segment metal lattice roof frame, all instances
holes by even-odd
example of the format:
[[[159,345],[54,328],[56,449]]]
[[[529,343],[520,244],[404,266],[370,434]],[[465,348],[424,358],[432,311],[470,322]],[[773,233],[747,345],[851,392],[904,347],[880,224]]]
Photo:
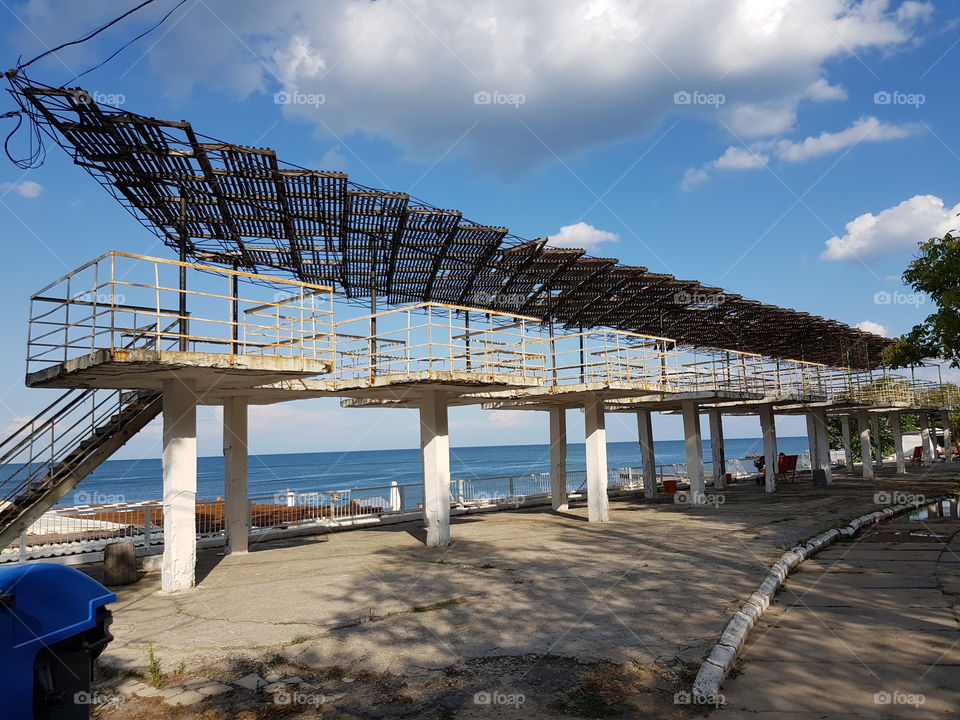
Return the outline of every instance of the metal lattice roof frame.
[[[273,150],[226,143],[196,133],[188,122],[158,120],[96,103],[85,91],[42,86],[12,77],[13,94],[32,115],[49,127],[50,135],[142,223],[169,246],[202,261],[288,273],[303,281],[331,285],[351,299],[376,295],[393,304],[431,301],[460,304],[551,319],[568,327],[608,327],[675,339],[678,343],[849,367],[879,366],[880,352],[890,340],[824,318],[765,304],[692,281],[619,264],[615,259],[589,257],[583,250],[550,247],[545,239],[525,240],[511,236],[506,228],[472,223],[456,211],[436,208],[404,194],[374,189],[351,182],[345,173],[310,170],[280,162]]]

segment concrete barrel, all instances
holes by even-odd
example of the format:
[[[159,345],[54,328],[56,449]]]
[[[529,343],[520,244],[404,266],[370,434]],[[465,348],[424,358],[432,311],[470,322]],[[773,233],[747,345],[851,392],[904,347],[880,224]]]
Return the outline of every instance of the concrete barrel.
[[[104,549],[104,583],[109,586],[117,586],[135,583],[138,579],[136,553],[134,542],[119,542],[106,545]]]

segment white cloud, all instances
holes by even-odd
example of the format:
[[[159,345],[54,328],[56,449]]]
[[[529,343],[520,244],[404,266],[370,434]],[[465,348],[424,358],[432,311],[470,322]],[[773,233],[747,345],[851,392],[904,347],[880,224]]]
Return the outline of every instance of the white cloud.
[[[850,127],[842,131],[835,133],[825,131],[814,137],[809,137],[799,142],[781,140],[777,142],[776,153],[780,159],[790,162],[800,162],[810,158],[839,151],[853,145],[864,142],[881,142],[904,138],[917,133],[917,128],[910,125],[901,126],[886,124],[873,117],[866,117],[858,120]]]
[[[885,337],[889,337],[889,331],[887,327],[881,324],[868,320],[855,324],[855,327],[861,330]]]
[[[721,170],[728,169],[733,170],[762,168],[768,162],[769,158],[764,155],[756,153],[744,148],[735,146],[731,146],[726,150],[724,154],[713,163],[714,167]]]
[[[587,223],[581,221],[572,225],[562,226],[557,234],[548,237],[548,245],[560,248],[575,248],[591,250],[601,243],[608,242],[616,242],[620,239],[618,235],[607,231],[601,230]]]
[[[799,102],[839,98],[824,76],[832,60],[858,53],[911,47],[917,36],[917,24],[930,18],[929,3],[912,3],[894,10],[886,0],[689,0],[682,2],[603,0],[473,0],[469,4],[436,0],[279,0],[269,3],[210,1],[186,6],[183,22],[170,23],[148,54],[149,68],[163,79],[168,92],[183,98],[195,87],[241,98],[253,95],[270,104],[280,88],[325,96],[324,104],[283,104],[276,111],[315,125],[325,138],[329,130],[346,139],[360,133],[385,138],[404,150],[406,157],[432,162],[472,128],[455,149],[505,173],[538,162],[646,135],[670,114],[723,119],[745,137],[771,136],[792,127]],[[32,34],[22,30],[16,50],[28,57],[115,14],[115,3],[104,0],[66,4],[29,0],[22,14]],[[86,66],[120,38],[119,28],[64,54],[65,63]],[[727,102],[720,107],[674,104],[677,91],[724,94]],[[475,92],[523,94],[523,104],[474,104]],[[152,24],[162,9],[149,7],[137,17]],[[159,101],[144,113],[163,114],[166,103]]]
[[[326,152],[321,159],[319,169],[330,171],[340,171],[345,172],[348,168],[348,160],[345,154],[343,153],[340,145],[335,145]]]
[[[26,199],[35,199],[43,192],[44,188],[39,183],[29,180],[25,180],[16,183],[6,182],[0,184],[0,194],[6,194],[9,192],[14,192]]]
[[[842,237],[835,236],[826,241],[826,248],[820,257],[825,260],[844,260],[856,257],[860,258],[885,252],[915,249],[918,243],[933,237],[938,237],[960,226],[957,216],[960,211],[960,203],[951,208],[946,206],[943,200],[933,195],[917,195],[875,215],[871,213],[864,213],[846,224],[846,232]]]
[[[806,97],[814,102],[825,102],[846,100],[848,96],[845,90],[839,86],[831,86],[825,78],[819,78],[807,88]]]
[[[816,136],[811,136],[799,141],[780,139],[756,141],[747,148],[740,146],[729,146],[721,157],[700,167],[687,170],[681,183],[681,187],[688,190],[709,179],[712,170],[741,170],[762,168],[768,163],[771,155],[782,162],[800,162],[816,157],[840,151],[859,143],[869,142],[873,143],[884,142],[908,137],[918,132],[918,127],[913,125],[893,125],[882,122],[869,115],[856,121],[850,127],[835,133],[825,131]]]

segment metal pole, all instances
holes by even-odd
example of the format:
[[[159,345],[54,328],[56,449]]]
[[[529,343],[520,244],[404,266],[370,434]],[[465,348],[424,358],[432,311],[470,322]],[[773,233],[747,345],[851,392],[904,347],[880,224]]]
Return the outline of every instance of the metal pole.
[[[239,275],[233,274],[231,278],[231,304],[232,326],[231,334],[232,344],[232,352],[235,356],[239,351],[239,314],[238,291]],[[238,266],[234,265],[234,271]]]
[[[187,337],[188,333],[187,314],[187,301],[186,297],[187,283],[186,265],[181,265],[179,269],[179,332],[180,336],[179,349],[185,352],[188,348]],[[179,246],[180,262],[185,263],[187,259],[187,249],[188,239],[186,221],[186,200],[181,187],[180,194],[180,233]]]

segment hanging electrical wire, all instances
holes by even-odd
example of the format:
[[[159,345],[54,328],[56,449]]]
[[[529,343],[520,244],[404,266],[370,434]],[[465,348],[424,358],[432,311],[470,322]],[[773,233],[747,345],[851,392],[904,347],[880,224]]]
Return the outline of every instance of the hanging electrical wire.
[[[40,54],[26,62],[18,61],[14,68],[4,73],[11,86],[9,91],[19,108],[0,115],[0,119],[16,118],[16,125],[8,134],[4,142],[4,151],[10,161],[17,167],[23,170],[32,169],[42,165],[46,157],[44,134],[50,135],[43,128],[42,117],[22,99],[22,86],[38,84],[27,78],[26,69],[38,61],[68,47],[75,46],[88,41],[157,0],[145,0],[134,7],[106,23],[76,39],[59,45]],[[70,79],[63,87],[104,66],[129,47],[164,24],[174,12],[185,4],[188,0],[178,0],[157,22],[110,54],[106,59]],[[11,142],[26,121],[28,125],[28,137],[26,154],[18,158],[11,149]]]

